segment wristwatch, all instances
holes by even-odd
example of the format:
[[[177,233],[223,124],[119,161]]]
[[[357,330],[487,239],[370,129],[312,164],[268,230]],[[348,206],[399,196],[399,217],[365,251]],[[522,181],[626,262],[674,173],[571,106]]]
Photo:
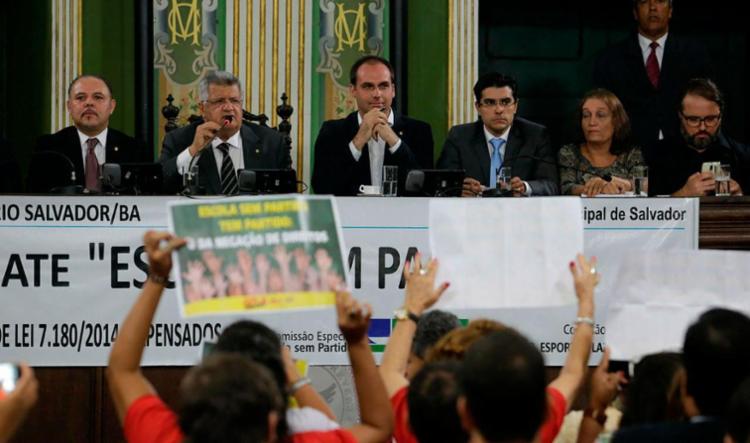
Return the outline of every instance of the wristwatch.
[[[407,320],[412,320],[417,325],[421,317],[409,311],[405,308],[401,308],[393,312],[396,319],[400,321]]]

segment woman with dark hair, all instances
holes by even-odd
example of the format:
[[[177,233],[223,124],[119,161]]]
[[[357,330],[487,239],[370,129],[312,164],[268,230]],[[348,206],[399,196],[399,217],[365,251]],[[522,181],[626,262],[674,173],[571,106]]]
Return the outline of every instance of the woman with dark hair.
[[[640,149],[632,144],[629,118],[620,100],[610,91],[603,89],[594,89],[585,94],[578,109],[579,133],[579,143],[564,145],[557,154],[560,167],[560,187],[562,195],[580,195],[593,196],[599,194],[622,194],[633,190],[629,179],[633,167],[644,166],[645,162]]]
[[[682,421],[685,417],[682,395],[685,381],[685,371],[681,356],[677,353],[664,352],[645,356],[635,366],[634,373],[626,392],[623,416],[620,423],[620,428],[638,425],[671,421]]]

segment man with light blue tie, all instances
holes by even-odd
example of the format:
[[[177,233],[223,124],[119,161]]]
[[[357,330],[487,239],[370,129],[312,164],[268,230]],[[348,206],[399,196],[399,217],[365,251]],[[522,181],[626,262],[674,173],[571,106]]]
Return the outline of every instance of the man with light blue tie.
[[[474,87],[475,105],[480,117],[476,122],[454,126],[449,132],[437,164],[439,169],[464,169],[466,173],[462,196],[478,196],[487,190],[496,188],[497,177],[501,167],[511,167],[511,189],[514,196],[558,195],[558,173],[554,154],[545,126],[515,116],[518,108],[517,83],[513,78],[492,71],[480,77]]]

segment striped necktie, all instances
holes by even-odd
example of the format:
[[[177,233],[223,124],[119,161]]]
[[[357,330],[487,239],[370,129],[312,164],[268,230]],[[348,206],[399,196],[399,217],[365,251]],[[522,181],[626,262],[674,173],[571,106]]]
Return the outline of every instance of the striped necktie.
[[[222,143],[217,148],[223,153],[223,158],[221,168],[221,184],[222,194],[227,195],[232,195],[237,194],[239,189],[238,184],[237,176],[233,162],[229,153],[229,145],[226,143]]]

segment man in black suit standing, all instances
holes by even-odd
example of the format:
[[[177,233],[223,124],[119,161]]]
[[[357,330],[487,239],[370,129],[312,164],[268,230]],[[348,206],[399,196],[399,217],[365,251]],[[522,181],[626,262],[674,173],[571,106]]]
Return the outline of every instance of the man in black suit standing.
[[[669,25],[673,9],[672,0],[633,0],[633,13],[638,25],[637,32],[624,40],[604,50],[596,60],[593,75],[595,85],[612,91],[622,102],[630,118],[634,137],[643,150],[647,164],[650,160],[653,144],[666,137],[679,136],[679,124],[675,112],[680,102],[680,93],[689,79],[696,78],[710,78],[712,71],[709,55],[704,47],[669,32]]]
[[[496,188],[498,172],[501,167],[511,167],[511,187],[513,196],[558,195],[558,174],[555,157],[546,128],[541,125],[515,116],[518,108],[518,90],[516,81],[512,78],[496,72],[491,72],[480,77],[474,87],[475,105],[480,117],[476,122],[454,126],[449,132],[438,162],[438,169],[465,169],[466,175],[463,186],[463,196],[476,196],[487,190]]]
[[[68,185],[80,185],[90,192],[99,192],[101,188],[101,165],[105,163],[127,163],[148,161],[148,153],[143,143],[119,131],[109,127],[109,120],[116,106],[111,87],[105,79],[96,75],[86,74],[78,77],[72,81],[68,89],[67,109],[74,124],[53,134],[42,136],[37,142],[35,159],[50,158],[56,154],[40,153],[44,151],[60,154],[68,160],[61,159],[63,164],[51,164],[47,161],[32,161],[29,174],[29,192],[48,192],[51,188]],[[60,180],[60,169],[68,170]],[[71,177],[71,172],[75,172],[75,177]]]
[[[172,194],[182,189],[182,175],[196,165],[198,166],[198,184],[210,195],[236,195],[239,190],[237,171],[241,169],[286,169],[291,167],[291,157],[280,132],[259,125],[243,124],[242,115],[242,89],[239,81],[233,74],[223,71],[211,71],[199,83],[199,106],[203,119],[170,132],[164,137],[160,159],[164,173],[164,190]]]
[[[348,196],[358,195],[360,185],[381,185],[383,165],[398,165],[399,189],[403,189],[406,175],[410,169],[433,168],[433,141],[431,127],[427,123],[401,115],[396,115],[391,106],[395,93],[395,85],[393,81],[393,68],[387,60],[376,56],[365,56],[354,63],[350,71],[350,91],[357,103],[358,110],[341,119],[325,121],[315,142],[312,184],[315,193]]]

